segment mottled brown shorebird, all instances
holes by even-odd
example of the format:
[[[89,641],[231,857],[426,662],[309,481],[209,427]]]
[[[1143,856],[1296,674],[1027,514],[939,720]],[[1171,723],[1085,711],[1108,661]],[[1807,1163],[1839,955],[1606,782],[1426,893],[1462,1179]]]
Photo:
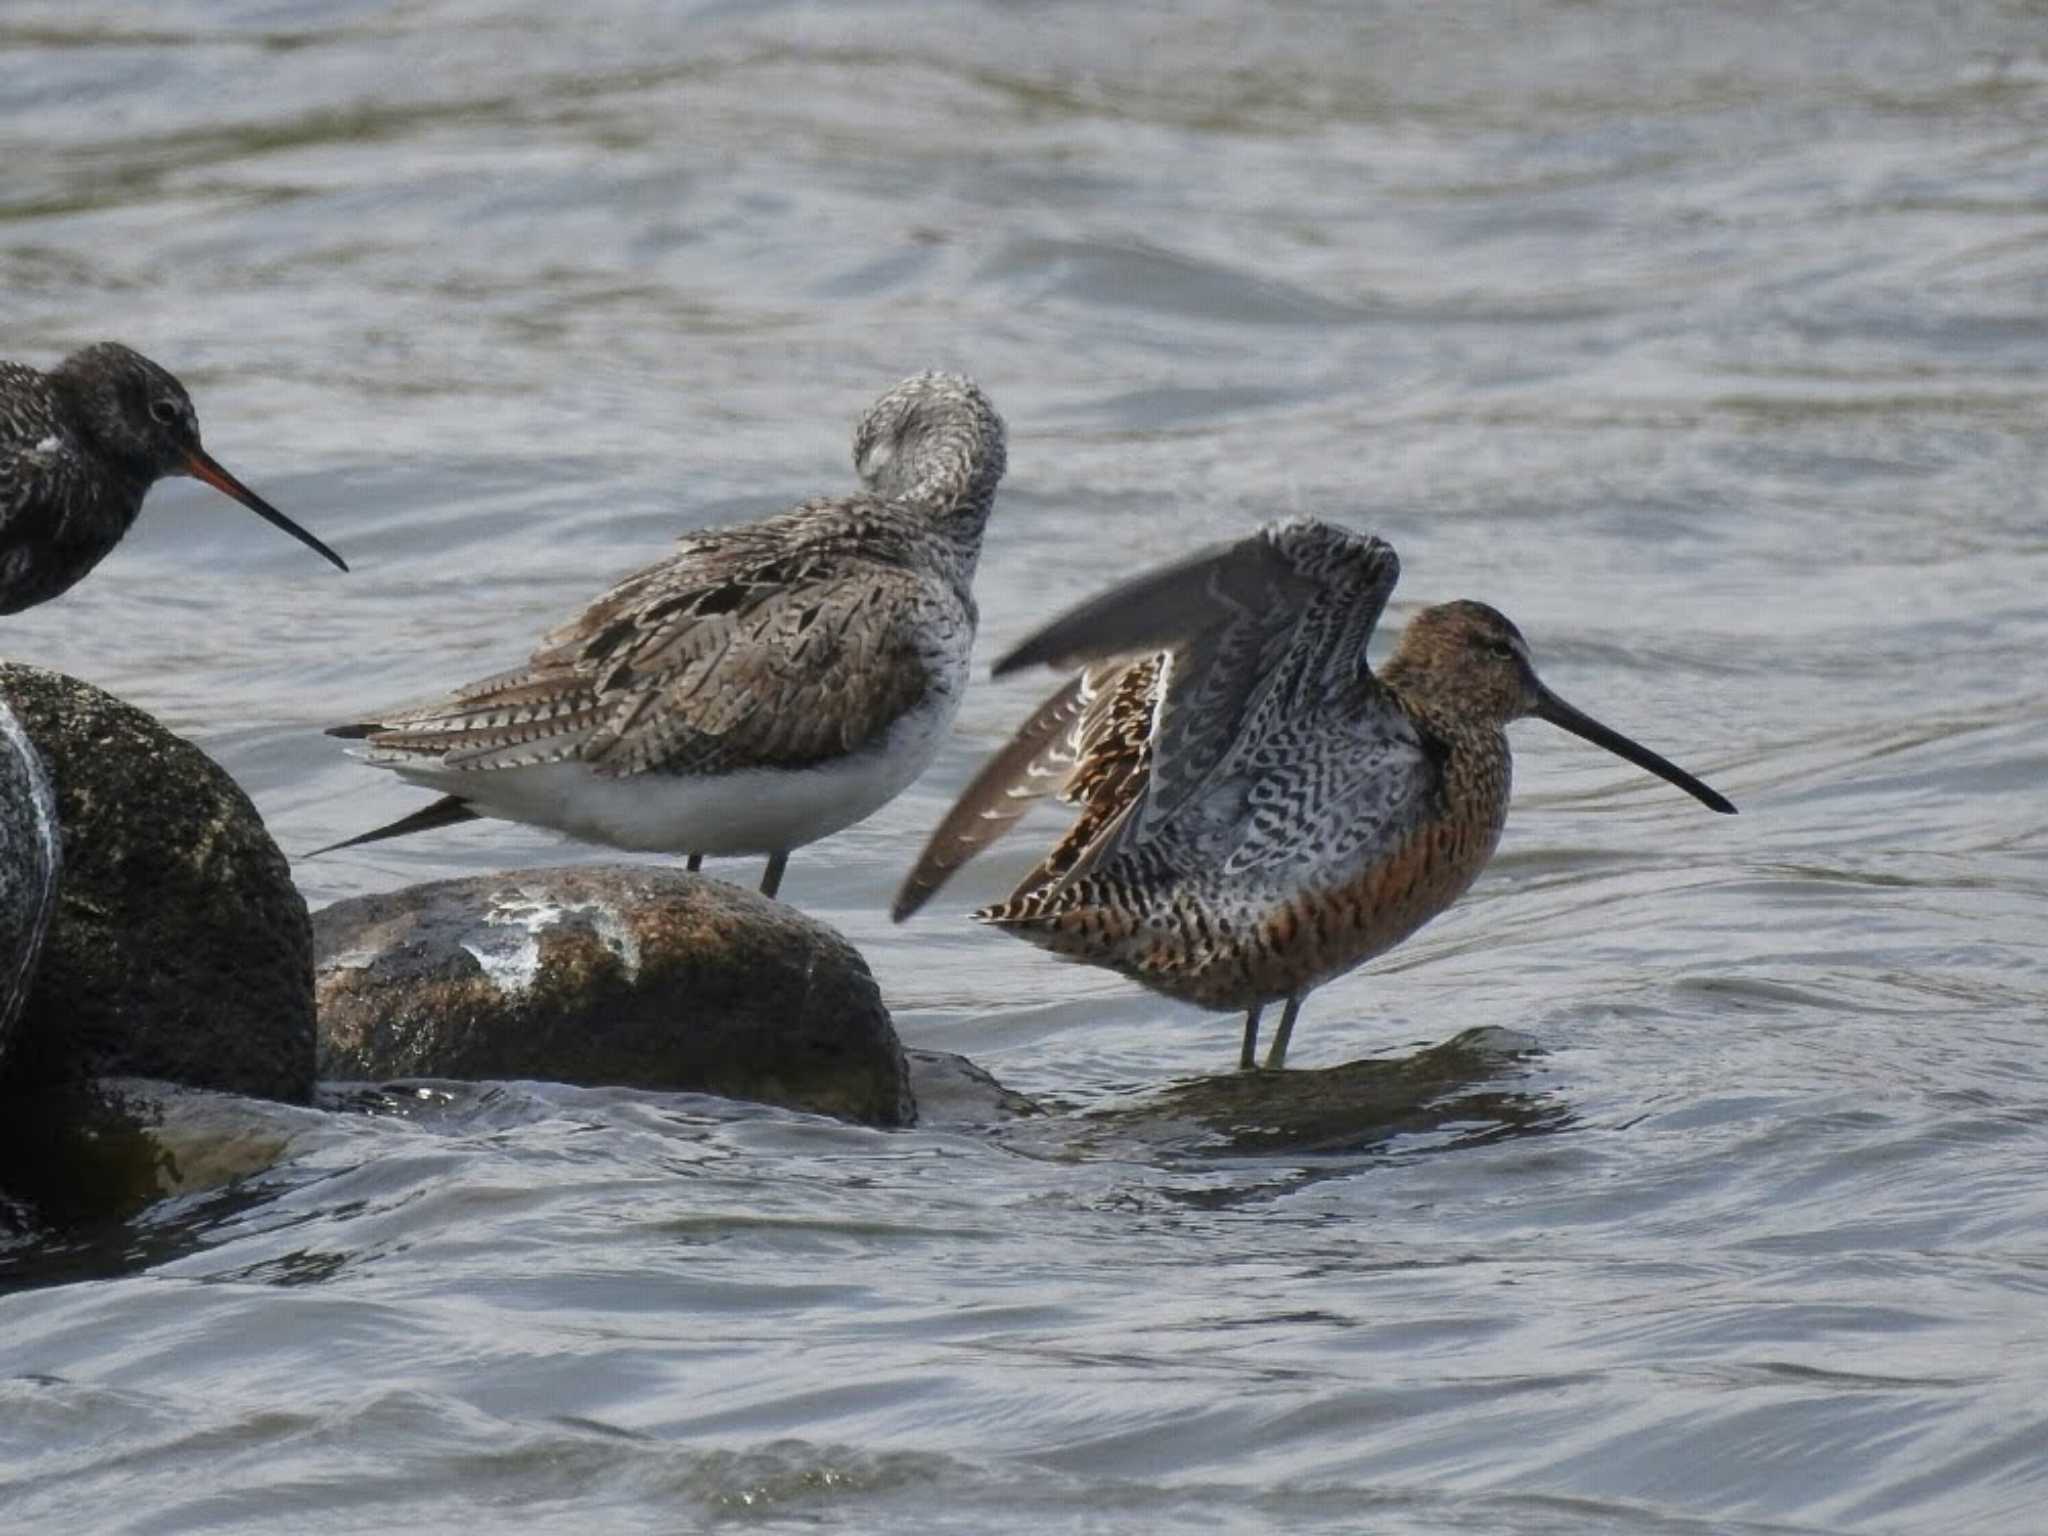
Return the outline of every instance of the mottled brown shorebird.
[[[996,664],[997,676],[1039,663],[1077,672],[985,766],[937,828],[899,893],[891,916],[907,919],[960,867],[1051,791],[1080,809],[1076,823],[1008,898],[973,915],[1063,956],[1109,967],[1173,999],[1246,1013],[1240,1067],[1253,1067],[1262,1008],[1286,1002],[1266,1066],[1279,1068],[1307,993],[1398,944],[1463,894],[1492,855],[1504,825],[1512,772],[1504,726],[1531,714],[1622,756],[1726,814],[1736,807],[1701,781],[1567,704],[1538,680],[1524,636],[1491,606],[1462,600],[1419,612],[1377,677],[1366,664],[1367,643],[1399,574],[1397,555],[1384,541],[1307,519],[1284,522],[1117,587],[1041,629]]]
[[[693,871],[704,855],[767,855],[762,892],[776,895],[790,851],[860,821],[901,792],[927,766],[950,725],[965,684],[977,613],[971,590],[983,530],[1005,467],[1005,428],[985,394],[967,377],[929,372],[905,380],[872,404],[856,428],[853,462],[865,489],[850,496],[813,500],[764,521],[691,533],[672,556],[629,576],[539,643],[527,664],[462,687],[444,698],[331,729],[330,735],[368,739],[368,761],[445,795],[417,813],[330,847],[338,849],[484,816],[527,822],[614,847],[688,854]]]
[[[79,350],[47,373],[16,362],[0,362],[0,613],[10,614],[58,596],[88,573],[129,532],[153,483],[170,475],[190,475],[220,490],[346,571],[346,563],[329,547],[257,496],[213,459],[202,446],[195,412],[185,388],[168,371],[120,343],[104,342]]]

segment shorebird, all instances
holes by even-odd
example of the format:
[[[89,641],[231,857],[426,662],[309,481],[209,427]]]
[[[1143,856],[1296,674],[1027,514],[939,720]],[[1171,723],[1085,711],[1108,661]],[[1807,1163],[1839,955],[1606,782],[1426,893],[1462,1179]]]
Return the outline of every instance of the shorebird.
[[[252,492],[205,452],[188,392],[168,371],[120,343],[104,342],[77,351],[47,373],[17,362],[0,362],[0,613],[10,614],[58,596],[87,574],[130,530],[153,483],[169,475],[192,475],[228,495],[344,570],[348,567],[334,551]]]
[[[951,722],[964,686],[978,611],[970,591],[984,526],[1005,466],[1005,428],[985,394],[967,377],[929,372],[906,379],[873,403],[856,428],[853,462],[865,490],[847,497],[811,500],[767,520],[687,534],[672,556],[626,577],[570,621],[543,637],[527,664],[459,688],[444,698],[331,729],[329,735],[368,739],[368,761],[445,795],[419,812],[330,848],[346,847],[484,816],[527,822],[614,847],[688,854],[692,871],[705,855],[767,855],[762,893],[776,895],[791,850],[858,822],[904,790],[929,763]]]
[[[1285,1001],[1266,1067],[1281,1068],[1302,1002],[1312,989],[1397,945],[1463,894],[1492,855],[1504,826],[1512,768],[1504,726],[1527,715],[1548,721],[1653,772],[1723,814],[1735,806],[1692,775],[1564,702],[1537,677],[1527,642],[1511,621],[1485,604],[1464,600],[1422,610],[1377,676],[1366,665],[1367,643],[1399,575],[1398,557],[1386,542],[1303,518],[1278,524],[1119,586],[1038,630],[995,665],[996,677],[1041,663],[1076,674],[994,755],[935,830],[896,898],[891,917],[906,920],[960,867],[1051,791],[1080,810],[1072,827],[1008,898],[972,915],[1062,956],[1105,966],[1171,998],[1246,1015],[1239,1067],[1253,1068],[1262,1009]]]

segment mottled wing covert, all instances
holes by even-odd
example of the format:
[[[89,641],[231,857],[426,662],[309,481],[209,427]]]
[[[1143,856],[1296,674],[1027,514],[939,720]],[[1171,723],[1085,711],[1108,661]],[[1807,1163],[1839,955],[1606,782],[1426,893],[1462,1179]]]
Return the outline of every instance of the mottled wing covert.
[[[1323,699],[1370,681],[1364,654],[1371,634],[1399,575],[1398,557],[1386,542],[1306,518],[1269,525],[1251,537],[1137,578],[1077,608],[1024,641],[998,664],[998,673],[1035,662],[1071,666],[1152,651],[1163,653],[1164,676],[1152,724],[1149,779],[1131,815],[1088,856],[1089,864],[1153,835],[1245,756],[1262,748],[1272,727]]]
[[[725,772],[752,767],[799,768],[864,746],[920,701],[930,684],[929,649],[942,636],[949,616],[963,629],[972,622],[929,578],[873,556],[855,560],[829,539],[808,546],[793,536],[793,523],[830,520],[834,503],[810,503],[774,520],[697,535],[673,558],[628,577],[570,622],[545,636],[528,664],[466,686],[440,702],[391,715],[370,738],[382,761],[432,754],[449,770],[492,770],[577,758],[604,775]]]

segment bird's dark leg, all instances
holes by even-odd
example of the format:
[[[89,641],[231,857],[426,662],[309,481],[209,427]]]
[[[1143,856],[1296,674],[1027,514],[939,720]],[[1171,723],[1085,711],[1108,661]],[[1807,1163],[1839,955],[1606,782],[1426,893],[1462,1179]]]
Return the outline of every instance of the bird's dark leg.
[[[1249,1010],[1245,1023],[1240,1061],[1240,1071],[1251,1071],[1256,1065],[1256,1050],[1260,1021],[1263,1005],[1255,1005]]]
[[[787,865],[789,855],[787,851],[781,851],[770,855],[760,888],[761,894],[772,898],[776,896]]]
[[[1278,1070],[1282,1068],[1293,1029],[1303,1001],[1301,993],[1287,998],[1281,1021],[1272,1040],[1266,1062],[1266,1070]]]
[[[687,872],[694,873],[700,872],[704,856],[700,853],[692,853],[687,856],[686,865]]]

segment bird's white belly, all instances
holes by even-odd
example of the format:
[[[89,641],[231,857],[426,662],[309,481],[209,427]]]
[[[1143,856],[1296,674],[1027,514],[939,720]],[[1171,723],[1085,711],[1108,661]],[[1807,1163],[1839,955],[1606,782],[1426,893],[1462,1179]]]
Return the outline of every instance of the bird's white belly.
[[[391,765],[407,781],[462,796],[478,814],[553,828],[575,837],[625,849],[729,856],[785,853],[863,820],[910,785],[932,760],[957,710],[959,691],[940,687],[896,723],[880,743],[863,751],[795,770],[753,769],[710,775],[674,775],[655,772],[606,778],[578,760],[468,773],[412,764]]]

